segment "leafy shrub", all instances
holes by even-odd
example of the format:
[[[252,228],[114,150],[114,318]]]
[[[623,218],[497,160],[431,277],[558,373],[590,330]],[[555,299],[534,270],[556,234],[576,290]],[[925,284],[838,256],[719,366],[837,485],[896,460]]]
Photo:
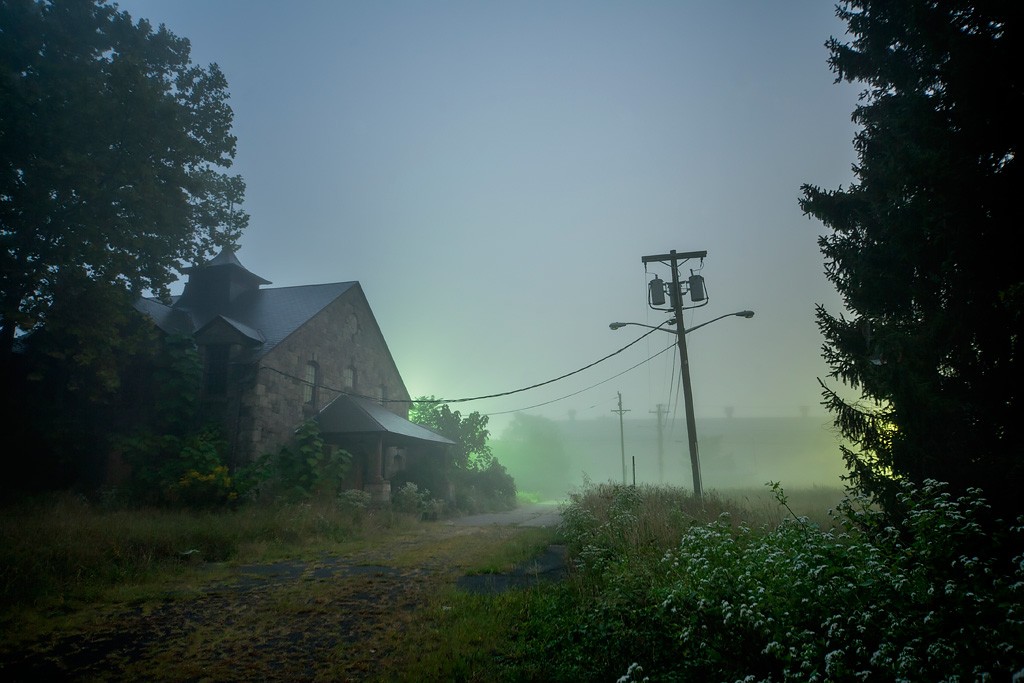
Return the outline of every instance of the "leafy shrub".
[[[574,580],[524,626],[523,635],[535,652],[555,665],[554,679],[615,679],[635,663],[650,680],[820,681],[835,680],[1005,680],[1024,667],[1024,556],[1007,562],[1006,546],[1019,548],[1021,527],[1009,528],[1001,539],[990,538],[977,521],[987,507],[976,491],[956,499],[940,484],[931,480],[920,487],[900,483],[901,502],[909,512],[901,528],[879,524],[885,518],[866,500],[850,497],[834,512],[836,526],[825,530],[797,516],[774,526],[752,527],[726,513],[707,523],[691,516],[675,542],[665,545],[659,538],[659,527],[669,523],[669,516],[645,505],[651,490],[606,485],[577,496],[564,512],[564,530],[577,570]],[[543,643],[529,635],[539,620],[545,621]]]
[[[436,519],[444,512],[445,506],[444,502],[431,497],[429,490],[419,488],[417,484],[411,481],[405,483],[392,492],[391,503],[394,511],[406,514],[415,514],[424,519]]]
[[[226,466],[220,465],[214,467],[209,473],[203,473],[194,469],[188,470],[171,489],[170,494],[173,500],[183,503],[192,507],[201,507],[235,501],[239,495],[233,490],[232,481]]]
[[[339,505],[342,511],[348,511],[357,512],[365,510],[369,507],[371,500],[371,496],[369,492],[357,489],[348,489],[339,493],[338,498]]]
[[[423,504],[429,497],[429,492],[425,489],[421,490],[415,482],[407,482],[391,493],[391,503],[394,511],[410,514],[418,512]]]
[[[153,504],[175,504],[193,507],[210,507],[233,502],[238,498],[238,492],[222,458],[226,444],[216,428],[207,428],[186,436],[142,434],[123,440],[122,447],[126,460],[131,464],[132,474],[128,486],[130,499],[137,502]]]
[[[436,468],[410,467],[403,475],[405,481],[412,481],[421,487],[440,492],[451,486],[454,507],[461,512],[472,513],[515,508],[516,485],[513,478],[494,456],[489,445],[488,417],[475,411],[465,416],[458,411],[452,411],[447,404],[439,403],[432,397],[420,397],[412,406],[409,417],[411,421],[425,426],[455,441],[443,473],[436,472]]]
[[[131,502],[150,504],[173,504],[199,508],[212,507],[234,502],[239,496],[239,485],[229,473],[224,459],[227,445],[219,428],[211,425],[203,426],[198,400],[202,369],[193,339],[173,336],[164,339],[154,369],[156,394],[152,414],[144,421],[145,427],[119,439],[120,450],[131,467],[131,476],[127,486],[128,497]]]
[[[298,428],[295,445],[282,447],[276,454],[266,455],[255,466],[260,473],[253,478],[266,481],[264,493],[291,501],[307,500],[314,496],[333,498],[338,493],[351,462],[351,455],[346,451],[327,446],[321,436],[318,424],[309,419]]]
[[[372,498],[369,492],[357,489],[346,489],[338,494],[337,501],[337,506],[338,510],[341,515],[347,515],[354,525],[358,525],[362,523],[371,505]]]
[[[479,463],[472,464],[468,469],[456,469],[450,475],[454,485],[455,505],[458,510],[468,513],[474,513],[513,509],[516,503],[516,486],[515,482],[504,466],[500,464],[496,458],[490,458],[485,464]]]

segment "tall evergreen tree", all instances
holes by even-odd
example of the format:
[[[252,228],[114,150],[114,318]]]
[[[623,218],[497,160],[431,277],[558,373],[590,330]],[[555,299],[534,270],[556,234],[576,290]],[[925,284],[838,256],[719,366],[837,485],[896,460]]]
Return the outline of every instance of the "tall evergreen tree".
[[[831,377],[861,392],[861,401],[843,400],[834,386],[823,382],[825,400],[843,434],[857,447],[845,453],[853,483],[893,507],[893,477],[949,481],[956,491],[979,486],[1001,514],[1013,516],[1024,510],[1020,488],[1024,480],[1024,358],[1024,278],[1012,240],[1024,227],[1020,157],[1024,100],[1021,65],[1022,3],[1016,0],[846,0],[837,7],[837,15],[847,23],[849,42],[829,39],[830,65],[838,80],[857,81],[865,86],[852,118],[860,127],[854,139],[856,180],[848,189],[828,190],[805,184],[800,206],[831,230],[819,239],[827,276],[844,299],[846,313],[831,313],[819,306],[816,313]]]

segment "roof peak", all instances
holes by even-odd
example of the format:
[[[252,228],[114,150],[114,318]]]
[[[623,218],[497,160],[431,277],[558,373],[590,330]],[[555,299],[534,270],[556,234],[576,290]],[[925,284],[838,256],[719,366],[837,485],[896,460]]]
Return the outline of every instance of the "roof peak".
[[[272,284],[272,282],[261,277],[250,271],[243,265],[237,257],[234,249],[230,247],[224,247],[214,258],[203,264],[191,266],[182,270],[185,274],[191,274],[199,270],[210,268],[231,267],[237,268],[260,284]]]

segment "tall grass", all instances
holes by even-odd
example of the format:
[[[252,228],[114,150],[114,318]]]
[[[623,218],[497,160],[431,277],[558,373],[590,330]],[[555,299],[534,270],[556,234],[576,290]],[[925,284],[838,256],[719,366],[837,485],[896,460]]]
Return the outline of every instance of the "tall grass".
[[[534,554],[550,541],[572,545],[573,579],[560,585],[544,584],[495,596],[480,596],[453,591],[439,593],[437,603],[428,610],[422,628],[407,635],[410,647],[392,655],[381,678],[390,680],[543,681],[616,680],[622,644],[640,642],[652,649],[665,641],[659,620],[642,618],[654,599],[644,592],[658,583],[664,548],[675,547],[687,530],[725,515],[739,523],[778,525],[789,512],[766,490],[737,490],[707,493],[699,502],[686,489],[643,485],[634,488],[602,483],[572,492],[563,508],[565,521],[554,539],[547,530],[536,537],[542,543],[530,545],[534,536],[516,537],[519,558]],[[827,510],[843,497],[839,489],[809,489],[793,492],[788,503],[795,513],[827,520]],[[671,641],[664,650],[670,653]]]
[[[573,549],[576,565],[587,568],[593,578],[610,562],[629,567],[629,571],[645,572],[695,524],[713,521],[727,516],[733,525],[776,526],[787,516],[800,516],[812,520],[829,520],[828,513],[843,497],[840,489],[817,488],[794,491],[787,499],[787,509],[767,490],[735,490],[724,492],[711,491],[698,500],[687,489],[650,485],[628,486],[605,482],[570,494],[569,504],[563,508],[564,532]]]
[[[1024,677],[1024,556],[1006,552],[1021,549],[1020,527],[1001,529],[997,541],[981,523],[986,506],[977,493],[953,499],[937,481],[918,488],[906,484],[901,499],[908,515],[899,523],[883,517],[866,500],[844,499],[824,526],[805,517],[803,505],[817,505],[826,494],[790,495],[776,488],[774,509],[748,496],[739,502],[707,495],[702,503],[677,490],[600,484],[576,493],[565,510],[562,532],[570,547],[575,572],[569,584],[537,597],[515,630],[521,665],[506,678],[524,680],[734,680],[741,681],[912,680],[1006,680]]]
[[[249,505],[236,510],[196,511],[161,508],[143,509],[105,509],[77,496],[67,495],[6,508],[0,518],[0,607],[90,599],[109,588],[151,579],[156,573],[181,571],[200,559],[207,562],[268,559],[278,556],[311,554],[337,543],[370,536],[381,528],[412,524],[413,517],[384,510],[370,510],[335,500],[291,505]]]

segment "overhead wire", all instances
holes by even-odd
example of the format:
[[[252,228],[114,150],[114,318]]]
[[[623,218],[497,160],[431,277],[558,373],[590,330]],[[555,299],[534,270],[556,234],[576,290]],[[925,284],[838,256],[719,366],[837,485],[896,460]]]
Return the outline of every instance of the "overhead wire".
[[[411,404],[424,403],[428,404],[461,403],[506,396],[520,393],[548,385],[577,374],[593,367],[625,351],[655,332],[663,328],[669,321],[651,329],[626,345],[611,353],[578,369],[548,380],[524,387],[508,391],[479,396],[451,399],[382,399],[378,397],[368,396],[343,389],[339,389],[323,384],[317,384],[318,388],[337,393],[364,398],[384,403],[407,403]],[[310,383],[306,380],[269,366],[261,366],[259,370],[267,370],[304,384]]]
[[[636,339],[617,350],[576,370],[539,383],[513,390],[485,395],[472,397],[452,399],[412,399],[408,400],[398,399],[387,401],[402,403],[460,403],[507,396],[523,392],[551,384],[584,371],[621,353],[644,339],[658,330],[662,329],[667,322],[653,328]]]
[[[619,377],[647,363],[671,349],[675,347],[674,343],[661,351],[632,366],[613,376],[582,389],[564,396],[540,403],[513,410],[485,413],[485,415],[490,416],[509,414],[547,405],[578,395]]]

